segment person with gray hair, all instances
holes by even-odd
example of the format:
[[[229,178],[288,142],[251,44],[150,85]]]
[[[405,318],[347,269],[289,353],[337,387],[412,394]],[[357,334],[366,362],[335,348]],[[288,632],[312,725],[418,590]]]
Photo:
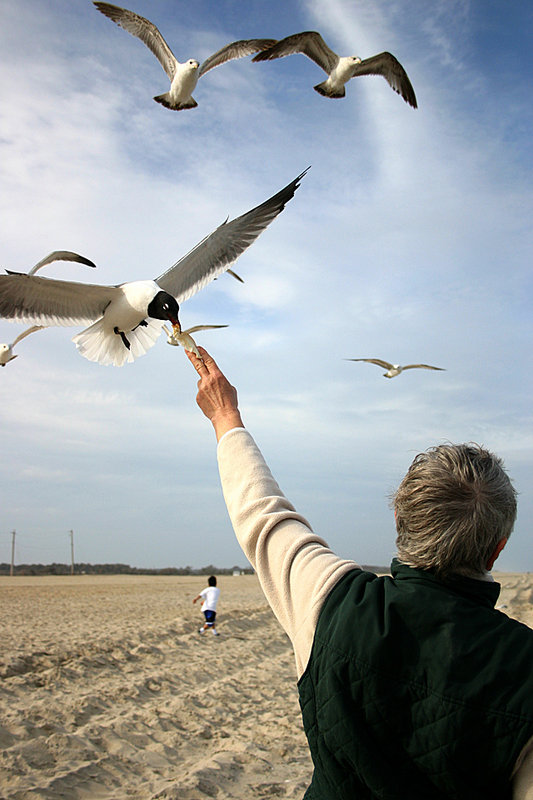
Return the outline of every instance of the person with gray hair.
[[[433,447],[416,456],[393,499],[396,521],[398,558],[404,563],[423,570],[434,570],[441,578],[456,573],[476,577],[491,569],[497,557],[507,542],[515,522],[517,510],[516,493],[500,459],[475,443],[457,445],[449,444]]]
[[[303,723],[314,765],[313,779],[305,795],[306,800],[352,800],[356,798],[391,800],[531,800],[533,796],[533,631],[495,608],[500,589],[489,573],[513,529],[516,513],[516,494],[500,459],[476,444],[441,445],[416,456],[393,499],[396,521],[398,557],[393,560],[390,575],[379,576],[332,552],[283,494],[242,421],[235,391],[206,350],[200,348],[201,357],[187,353],[199,376],[197,403],[214,427],[218,443],[217,456],[224,497],[237,539],[256,571],[267,600],[291,641],[295,655]]]

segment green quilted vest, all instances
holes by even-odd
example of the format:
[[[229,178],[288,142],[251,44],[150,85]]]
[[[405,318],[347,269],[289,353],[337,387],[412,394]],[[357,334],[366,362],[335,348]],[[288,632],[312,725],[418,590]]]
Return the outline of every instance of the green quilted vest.
[[[357,569],[344,576],[330,593],[320,614],[309,664],[298,685],[304,726],[314,764],[313,781],[305,796],[306,800],[367,800],[483,800],[511,798],[510,776],[519,753],[533,733],[533,630],[494,609],[500,588],[497,583],[457,577],[445,584],[428,572],[413,569],[394,561],[390,578]]]

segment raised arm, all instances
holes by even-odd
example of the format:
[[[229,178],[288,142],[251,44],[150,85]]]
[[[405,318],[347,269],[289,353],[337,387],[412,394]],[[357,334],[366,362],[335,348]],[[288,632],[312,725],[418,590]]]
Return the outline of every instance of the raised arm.
[[[310,654],[316,625],[323,602],[337,581],[348,571],[359,566],[354,562],[340,559],[330,550],[325,542],[313,532],[307,520],[297,512],[281,491],[250,434],[245,430],[238,408],[237,393],[205,350],[200,348],[203,360],[188,352],[188,356],[199,375],[197,403],[212,423],[218,440],[218,462],[224,497],[235,533],[241,547],[256,571],[266,597],[280,623],[290,638],[294,649],[299,677],[303,673]]]

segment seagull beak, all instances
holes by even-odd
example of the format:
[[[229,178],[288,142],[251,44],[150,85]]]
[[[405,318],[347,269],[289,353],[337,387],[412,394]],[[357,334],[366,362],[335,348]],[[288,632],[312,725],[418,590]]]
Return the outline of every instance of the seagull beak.
[[[173,332],[178,335],[181,334],[182,330],[180,322],[176,319],[171,320],[172,324]]]

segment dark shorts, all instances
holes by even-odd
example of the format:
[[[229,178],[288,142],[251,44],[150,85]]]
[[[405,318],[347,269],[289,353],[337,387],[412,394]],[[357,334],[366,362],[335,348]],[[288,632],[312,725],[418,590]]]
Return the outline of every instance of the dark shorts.
[[[216,616],[216,611],[210,610],[206,610],[202,613],[204,613],[206,624],[210,626],[214,625]]]

